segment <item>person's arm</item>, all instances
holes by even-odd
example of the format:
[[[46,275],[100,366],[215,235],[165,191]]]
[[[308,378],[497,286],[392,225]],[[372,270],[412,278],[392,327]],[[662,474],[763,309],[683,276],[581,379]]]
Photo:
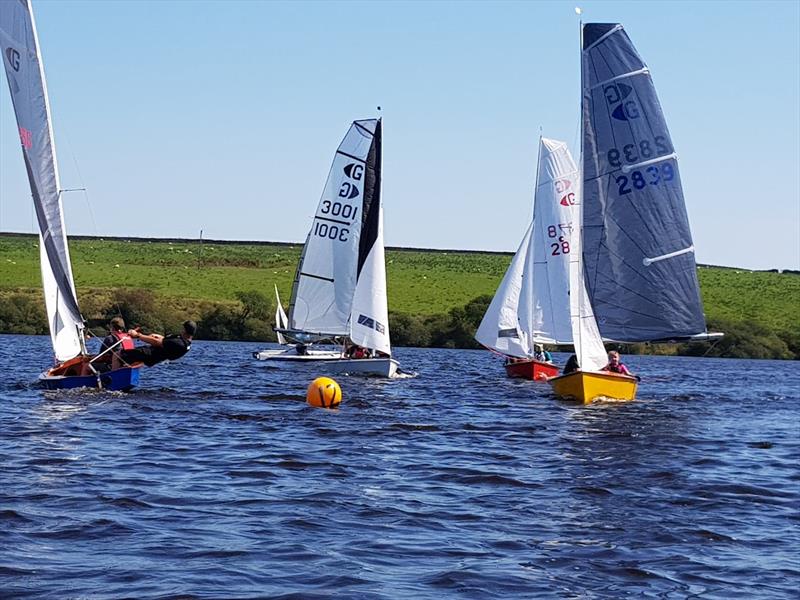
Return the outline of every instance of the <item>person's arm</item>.
[[[632,376],[634,375],[630,372],[630,371],[625,365],[620,363],[620,372],[625,375]]]
[[[158,347],[163,347],[163,342],[164,336],[157,334],[143,334],[136,330],[132,329],[127,333],[134,339],[138,339],[153,346]]]

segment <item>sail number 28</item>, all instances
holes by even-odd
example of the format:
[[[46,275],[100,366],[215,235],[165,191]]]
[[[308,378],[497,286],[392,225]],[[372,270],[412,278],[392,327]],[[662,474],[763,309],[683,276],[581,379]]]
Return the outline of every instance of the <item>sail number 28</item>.
[[[568,254],[570,251],[570,245],[568,239],[565,239],[565,235],[558,235],[559,230],[563,232],[566,230],[571,232],[572,228],[572,224],[558,224],[558,230],[556,225],[550,225],[547,229],[548,237],[555,240],[550,243],[552,257],[564,254]]]

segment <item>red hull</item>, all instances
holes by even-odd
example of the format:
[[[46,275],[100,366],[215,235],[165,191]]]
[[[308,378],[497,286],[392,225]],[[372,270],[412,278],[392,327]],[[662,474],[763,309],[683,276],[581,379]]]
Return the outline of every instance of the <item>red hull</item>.
[[[552,364],[534,360],[516,360],[513,362],[507,362],[505,366],[506,370],[508,376],[528,379],[536,381],[545,381],[551,377],[555,377],[559,375],[559,368]]]

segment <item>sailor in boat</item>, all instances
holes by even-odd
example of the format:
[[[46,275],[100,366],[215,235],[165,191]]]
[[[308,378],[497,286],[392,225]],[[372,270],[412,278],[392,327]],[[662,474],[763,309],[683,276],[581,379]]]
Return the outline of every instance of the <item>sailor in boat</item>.
[[[637,377],[631,373],[627,367],[620,361],[620,354],[616,351],[613,350],[608,353],[609,363],[601,370],[613,373],[625,375],[632,377]]]
[[[128,366],[121,360],[121,351],[126,350],[131,350],[135,348],[133,340],[125,330],[125,321],[120,317],[114,317],[108,324],[109,334],[102,340],[99,352],[94,357],[90,356],[84,357],[80,364],[79,375],[83,376],[106,372]]]
[[[369,357],[369,351],[361,346],[354,344],[348,346],[345,352],[345,357],[353,359],[360,359]]]
[[[578,370],[579,366],[578,359],[576,354],[572,354],[567,361],[562,371],[562,375],[568,374]]]
[[[110,370],[114,370],[125,366],[121,359],[121,352],[124,350],[133,350],[135,345],[133,340],[126,330],[125,323],[122,317],[114,317],[109,323],[109,334],[102,340],[100,350],[97,361],[95,361],[95,368],[102,372]]]
[[[542,344],[535,344],[534,349],[534,359],[538,361],[543,362],[552,363],[552,356],[548,351],[544,350]]]
[[[194,321],[188,320],[183,323],[183,328],[180,334],[165,336],[158,334],[144,334],[134,328],[128,331],[130,337],[141,340],[149,345],[139,346],[131,350],[126,350],[121,353],[122,360],[129,364],[144,363],[148,368],[165,360],[173,361],[182,357],[190,350],[193,337],[196,332],[196,325]]]

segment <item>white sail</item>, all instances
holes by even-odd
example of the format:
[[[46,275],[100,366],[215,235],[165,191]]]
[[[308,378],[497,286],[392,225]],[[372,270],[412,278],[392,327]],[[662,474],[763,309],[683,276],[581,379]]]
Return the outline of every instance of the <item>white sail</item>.
[[[517,357],[532,357],[534,343],[572,344],[572,331],[570,317],[570,275],[571,239],[577,228],[574,215],[575,193],[579,179],[578,170],[565,143],[544,138],[540,140],[533,222],[521,244],[476,334],[476,339],[484,345],[504,354]]]
[[[378,205],[378,229],[376,238],[361,269],[353,301],[350,338],[357,345],[390,355],[391,351],[388,318],[388,307],[386,285],[386,274],[384,250],[382,208]]]
[[[585,371],[600,371],[608,362],[606,351],[603,342],[592,308],[589,296],[586,291],[582,249],[583,227],[583,200],[580,177],[576,183],[574,215],[575,225],[571,239],[571,246],[569,272],[570,284],[570,301],[571,325],[574,347],[579,367]]]
[[[537,182],[534,204],[533,235],[528,255],[526,270],[532,276],[524,278],[521,298],[525,300],[524,309],[519,312],[521,326],[536,343],[567,344],[572,342],[569,302],[569,259],[571,255],[570,240],[576,226],[574,214],[573,194],[578,181],[578,169],[565,143],[541,137],[540,143]]]
[[[354,121],[336,152],[331,170],[301,257],[294,283],[288,318],[290,330],[311,337],[350,337],[355,344],[390,354],[381,199],[381,148],[382,132],[380,119]]]
[[[275,284],[276,306],[276,312],[275,317],[276,329],[286,329],[288,326],[288,321],[287,316],[282,306],[277,286]],[[280,331],[276,331],[277,339],[279,344],[284,345],[288,342]]]
[[[41,266],[50,333],[56,359],[63,361],[78,355],[83,349],[82,339],[83,323],[76,297],[63,218],[59,181],[45,78],[33,15],[28,0],[0,1],[0,44],[9,87],[18,125],[23,154],[40,231],[40,246]]]
[[[519,325],[518,313],[521,288],[533,229],[533,223],[528,229],[485,314],[475,335],[476,340],[483,345],[505,355],[517,357],[532,357],[533,351],[531,340]]]

